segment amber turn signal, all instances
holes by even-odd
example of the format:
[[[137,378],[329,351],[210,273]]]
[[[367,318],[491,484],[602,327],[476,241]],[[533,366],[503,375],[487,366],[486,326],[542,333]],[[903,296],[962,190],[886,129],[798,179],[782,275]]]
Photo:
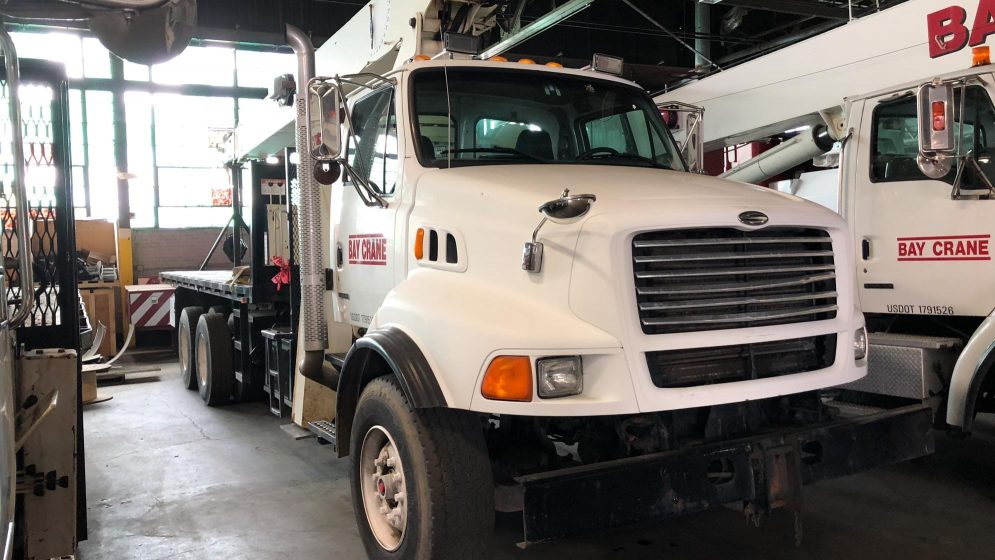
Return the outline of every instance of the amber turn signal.
[[[531,401],[533,396],[532,371],[530,358],[526,356],[498,356],[491,361],[482,381],[481,392],[485,398],[492,400],[527,402]]]
[[[419,228],[416,233],[415,241],[413,250],[416,260],[422,260],[424,256],[424,240],[425,232],[424,228]]]

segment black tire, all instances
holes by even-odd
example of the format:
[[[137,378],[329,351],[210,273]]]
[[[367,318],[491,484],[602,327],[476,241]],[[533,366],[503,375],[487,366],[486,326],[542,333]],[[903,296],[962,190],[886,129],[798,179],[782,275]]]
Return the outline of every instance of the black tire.
[[[177,328],[177,339],[178,353],[182,382],[188,389],[193,390],[198,388],[196,369],[196,348],[195,344],[196,332],[199,318],[206,311],[201,307],[186,307],[181,312]]]
[[[352,426],[351,453],[351,480],[353,503],[360,535],[370,559],[411,560],[434,559],[474,560],[486,558],[487,544],[494,525],[494,493],[490,462],[479,416],[470,412],[441,408],[413,410],[393,377],[380,377],[369,383],[360,397]],[[364,447],[368,434],[371,440],[365,457],[371,457],[370,450],[383,452],[388,441],[401,459],[405,500],[406,521],[402,532],[387,526],[388,538],[396,540],[383,546],[375,534],[367,510],[367,499],[379,504],[377,490],[384,494],[379,482],[374,482],[365,495],[360,485],[362,481],[373,481],[376,470],[373,460],[364,461]],[[398,490],[393,486],[386,494]],[[397,500],[387,506],[400,504]]]
[[[230,403],[234,380],[233,359],[233,346],[224,315],[215,313],[205,313],[199,319],[196,336],[196,347],[198,366],[198,379],[201,398],[210,406],[217,406]],[[201,371],[201,366],[206,366],[206,371]]]
[[[208,312],[211,313],[216,313],[221,314],[226,316],[229,312],[227,307],[223,305],[214,305],[209,307]]]

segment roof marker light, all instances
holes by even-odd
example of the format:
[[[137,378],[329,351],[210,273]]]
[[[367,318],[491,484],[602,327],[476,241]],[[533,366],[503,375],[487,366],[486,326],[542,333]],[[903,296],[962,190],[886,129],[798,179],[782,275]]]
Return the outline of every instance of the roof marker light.
[[[528,58],[523,58],[519,60],[518,59],[518,63],[524,64],[528,64],[533,65],[537,63],[533,60]]]
[[[972,49],[973,60],[972,67],[984,66],[991,64],[990,49],[986,44],[982,46],[977,46]]]
[[[555,68],[564,68],[563,64],[554,61],[550,61],[545,64],[545,66]]]
[[[497,55],[488,59],[488,60],[496,62],[508,62],[508,59],[503,56]]]

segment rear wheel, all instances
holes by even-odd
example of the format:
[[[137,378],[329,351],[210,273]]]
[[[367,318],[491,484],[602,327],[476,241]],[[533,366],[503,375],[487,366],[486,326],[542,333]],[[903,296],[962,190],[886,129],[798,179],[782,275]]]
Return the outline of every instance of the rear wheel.
[[[493,486],[490,463],[479,417],[472,413],[443,408],[413,410],[395,380],[389,377],[381,377],[372,381],[363,391],[354,418],[351,443],[353,505],[362,540],[370,559],[477,559],[486,557],[486,544],[494,522]]]
[[[205,403],[211,406],[223,405],[230,402],[234,378],[232,341],[224,316],[216,313],[206,313],[200,317],[196,334],[196,349],[197,375],[200,394]]]
[[[199,317],[204,313],[204,309],[200,307],[186,307],[181,312],[178,325],[177,341],[180,369],[183,383],[190,390],[197,389],[198,385],[196,370],[196,362],[195,339]]]

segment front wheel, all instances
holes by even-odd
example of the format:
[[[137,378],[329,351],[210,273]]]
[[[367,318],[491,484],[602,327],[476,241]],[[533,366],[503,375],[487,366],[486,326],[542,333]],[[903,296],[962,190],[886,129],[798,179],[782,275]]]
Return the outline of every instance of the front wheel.
[[[490,464],[479,416],[468,412],[441,408],[414,410],[393,378],[382,377],[374,380],[364,389],[357,406],[351,433],[352,491],[354,510],[364,545],[370,559],[452,559],[469,560],[486,558],[486,547],[494,519],[493,485]]]

